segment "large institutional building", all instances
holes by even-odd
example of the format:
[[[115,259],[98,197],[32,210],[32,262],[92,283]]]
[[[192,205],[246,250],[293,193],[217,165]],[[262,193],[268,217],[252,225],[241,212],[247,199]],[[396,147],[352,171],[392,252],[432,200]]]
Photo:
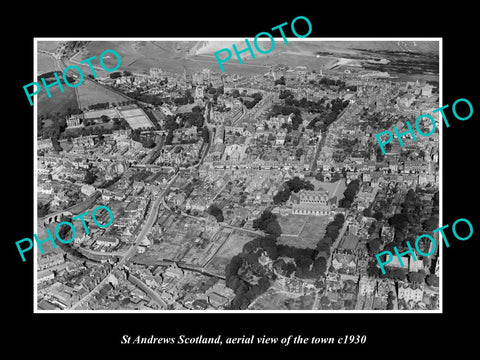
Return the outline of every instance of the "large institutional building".
[[[330,215],[331,211],[328,192],[323,190],[315,191],[302,190],[297,194],[292,194],[290,201],[292,205],[292,214],[307,215]]]

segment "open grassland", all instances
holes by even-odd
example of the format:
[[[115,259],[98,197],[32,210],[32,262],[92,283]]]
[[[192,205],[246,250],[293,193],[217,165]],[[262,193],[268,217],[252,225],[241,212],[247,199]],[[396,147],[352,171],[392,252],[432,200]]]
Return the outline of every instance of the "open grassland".
[[[40,52],[38,52],[37,57],[37,63],[38,75],[48,72],[58,70],[54,58],[50,56]]]
[[[49,89],[51,94],[51,98],[48,98],[46,92],[42,90],[37,96],[38,104],[38,115],[47,114],[55,114],[58,112],[62,114],[66,113],[69,108],[74,109],[78,107],[77,98],[76,99],[75,89],[69,87],[64,85],[64,90],[63,94],[58,86],[54,86]]]
[[[80,101],[80,109],[88,108],[89,105],[106,102],[119,104],[117,103],[125,101],[128,99],[92,81],[86,80],[80,85],[76,88],[78,92]]]
[[[277,220],[282,230],[282,234],[277,241],[279,244],[292,246],[293,247],[314,249],[319,241],[324,235],[326,226],[328,224],[329,220],[327,216],[315,216],[293,215],[283,216],[277,215]]]
[[[40,50],[42,50],[50,52],[54,52],[58,45],[61,41],[38,41],[37,44],[37,48]]]

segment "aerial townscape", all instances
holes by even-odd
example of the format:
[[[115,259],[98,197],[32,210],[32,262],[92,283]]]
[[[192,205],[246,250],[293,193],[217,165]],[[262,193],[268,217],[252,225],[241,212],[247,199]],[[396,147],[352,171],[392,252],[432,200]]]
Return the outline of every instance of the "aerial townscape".
[[[43,242],[43,254],[36,248],[36,297],[38,310],[160,311],[165,310],[289,310],[314,311],[439,310],[441,266],[437,249],[431,256],[393,258],[381,273],[375,255],[382,251],[407,251],[406,241],[413,243],[420,234],[430,234],[438,241],[439,234],[431,231],[439,226],[439,122],[435,134],[412,141],[405,135],[402,148],[398,141],[387,144],[383,155],[374,135],[395,126],[401,132],[407,132],[405,122],[439,107],[439,47],[436,41],[293,41],[265,56],[226,63],[222,73],[212,53],[226,45],[219,41],[52,41],[43,39],[37,43],[37,76],[50,82],[68,66],[75,65],[85,70],[83,83],[79,87],[53,86],[36,96],[37,116],[37,238],[45,240],[60,222],[68,221],[74,224],[77,234],[71,243]],[[72,217],[105,205],[113,212],[113,223],[107,229],[89,225],[89,232]],[[121,58],[121,66],[113,73],[96,66],[97,79],[80,60],[114,49]],[[432,245],[428,239],[419,246],[428,254]],[[425,120],[423,132],[428,133],[434,124]],[[87,224],[94,222],[90,215],[83,217]],[[69,227],[62,235],[68,240]]]

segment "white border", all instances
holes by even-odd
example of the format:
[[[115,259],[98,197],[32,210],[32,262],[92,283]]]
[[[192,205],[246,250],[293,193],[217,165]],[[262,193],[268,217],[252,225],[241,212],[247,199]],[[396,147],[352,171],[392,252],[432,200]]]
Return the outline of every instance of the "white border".
[[[231,313],[244,314],[269,313],[292,314],[304,313],[309,314],[325,314],[329,313],[338,314],[352,313],[361,314],[436,314],[443,313],[443,290],[444,286],[443,275],[443,247],[439,245],[440,273],[440,279],[439,300],[440,308],[436,310],[38,310],[37,303],[37,250],[34,245],[34,282],[33,313],[38,314],[58,313],[67,314],[76,314],[87,313],[102,314],[106,313],[115,314],[162,314],[166,313],[183,314],[227,314]],[[162,41],[242,41],[247,38],[242,37],[213,38],[181,37],[156,38],[144,37],[60,37],[39,37],[34,39],[34,82],[37,77],[37,41],[44,41]],[[369,37],[365,38],[347,37],[320,37],[292,38],[288,37],[287,41],[323,41],[327,42],[340,41],[438,41],[439,45],[439,107],[443,106],[443,37]],[[37,231],[37,122],[37,95],[35,95],[34,108],[34,203],[34,231]],[[439,190],[440,194],[439,207],[439,226],[443,225],[443,151],[442,146],[443,122],[440,117],[439,126]],[[275,40],[284,40],[280,37],[274,37]],[[263,41],[270,40],[265,38],[257,39]],[[253,40],[253,36],[247,39]]]

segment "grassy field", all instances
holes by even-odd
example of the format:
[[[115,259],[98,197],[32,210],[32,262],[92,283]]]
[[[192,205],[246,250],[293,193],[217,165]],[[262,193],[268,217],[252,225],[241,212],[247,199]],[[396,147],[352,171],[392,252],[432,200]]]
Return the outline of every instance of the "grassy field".
[[[38,74],[42,74],[48,72],[58,70],[56,66],[54,58],[45,54],[39,52],[37,55],[37,64]]]
[[[277,215],[277,220],[282,230],[282,234],[289,235],[299,235],[302,228],[308,219],[308,216],[296,215],[291,215],[285,216]]]
[[[71,88],[67,86],[63,86],[65,92],[61,92],[58,86],[55,86],[49,89],[52,97],[48,99],[46,92],[42,90],[37,96],[38,102],[38,115],[41,115],[45,113],[54,114],[58,112],[62,114],[62,113],[66,113],[68,108],[74,109],[78,107],[78,105],[75,93],[75,89]]]
[[[221,72],[212,50],[204,51],[198,55],[188,54],[187,50],[195,45],[195,41],[174,42],[166,41],[99,41],[89,43],[86,49],[81,52],[74,58],[77,60],[100,55],[105,49],[113,49],[119,53],[121,60],[120,70],[127,70],[140,73],[149,71],[150,67],[159,67],[167,71],[181,73],[186,69],[187,73],[199,72],[206,67],[216,72]],[[331,63],[332,59],[314,57],[314,52],[319,46],[313,42],[303,44],[293,43],[286,45],[282,42],[276,41],[274,50],[266,55],[255,53],[255,60],[248,56],[241,65],[234,55],[230,61],[225,63],[225,72],[234,72],[240,75],[262,74],[268,71],[267,65],[283,63],[293,67],[301,65],[314,69],[319,69]],[[114,57],[105,61],[108,67],[116,64],[107,62],[110,60],[115,61]],[[227,47],[224,40],[221,47]]]
[[[324,216],[312,216],[290,215],[288,216],[277,216],[277,220],[282,230],[282,234],[277,241],[280,244],[301,248],[315,248],[320,238],[322,238],[325,232],[325,228],[329,221],[328,217]],[[294,235],[292,236],[285,236],[287,235]]]
[[[57,47],[60,42],[61,41],[38,41],[37,43],[37,47],[38,49],[50,52],[53,52]]]
[[[80,104],[80,109],[87,108],[89,105],[106,102],[115,103],[126,101],[127,99],[122,96],[115,93],[91,81],[84,81],[84,83],[76,88],[79,94]]]

